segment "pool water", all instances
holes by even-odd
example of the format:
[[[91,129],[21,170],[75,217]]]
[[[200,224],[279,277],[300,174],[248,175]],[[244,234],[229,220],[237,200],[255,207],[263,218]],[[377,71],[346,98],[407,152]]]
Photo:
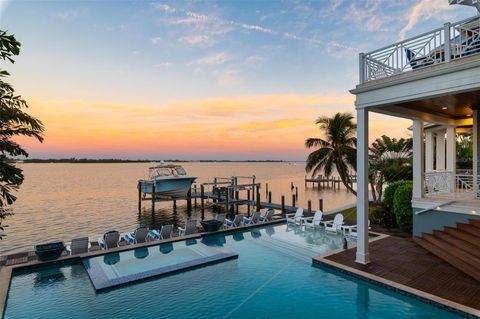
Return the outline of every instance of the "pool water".
[[[90,281],[84,266],[80,263],[31,271],[17,272],[12,279],[4,318],[210,318],[308,318],[317,317],[342,318],[452,318],[456,315],[411,298],[351,277],[312,266],[311,257],[339,248],[342,243],[342,237],[325,233],[321,230],[315,231],[305,231],[297,227],[288,227],[284,224],[237,232],[227,236],[217,235],[204,238],[198,242],[215,247],[224,247],[239,255],[238,259],[191,270],[165,277],[156,277],[97,294]]]

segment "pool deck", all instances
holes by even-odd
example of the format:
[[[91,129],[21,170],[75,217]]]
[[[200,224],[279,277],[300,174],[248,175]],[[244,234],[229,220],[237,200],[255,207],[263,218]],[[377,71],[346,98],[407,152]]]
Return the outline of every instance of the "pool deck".
[[[363,265],[355,262],[356,249],[338,250],[334,252],[313,258],[314,264],[324,266],[368,281],[373,283],[417,298],[458,313],[468,318],[480,318],[480,284],[475,280],[414,243],[412,239],[393,236],[383,236],[370,242],[370,252],[371,264]]]

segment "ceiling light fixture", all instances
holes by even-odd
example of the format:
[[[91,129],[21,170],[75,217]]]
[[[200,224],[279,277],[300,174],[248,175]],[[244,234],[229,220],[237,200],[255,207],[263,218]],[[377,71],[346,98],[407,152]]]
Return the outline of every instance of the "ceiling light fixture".
[[[446,110],[448,108],[445,106],[441,108],[443,109],[441,110]]]

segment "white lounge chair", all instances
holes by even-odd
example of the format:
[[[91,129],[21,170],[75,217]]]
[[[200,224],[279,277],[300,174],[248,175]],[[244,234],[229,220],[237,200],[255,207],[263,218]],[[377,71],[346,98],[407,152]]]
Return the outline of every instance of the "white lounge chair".
[[[249,225],[258,223],[260,216],[260,212],[256,211],[255,211],[250,218],[244,217],[243,222],[245,225]]]
[[[319,227],[323,217],[323,212],[321,211],[316,211],[313,217],[311,217],[303,218],[303,222],[305,227],[305,229],[310,228],[315,228]]]
[[[237,227],[241,226],[244,218],[244,215],[242,214],[237,214],[234,219],[233,221],[228,219],[225,219],[225,225],[230,228]]]
[[[130,244],[133,244],[142,243],[146,242],[149,231],[148,227],[144,226],[139,226],[134,232],[128,233],[124,236],[125,240]]]
[[[101,238],[99,238],[98,242],[101,247],[101,248],[106,249],[117,247],[118,247],[120,238],[120,235],[118,231],[112,230],[114,231],[109,231],[104,234]]]
[[[214,219],[220,221],[222,224],[223,225],[219,228],[223,228],[225,225],[226,214],[217,214],[219,213],[216,214]]]
[[[298,208],[295,214],[286,214],[286,217],[287,223],[293,223],[299,225],[301,225],[303,220],[303,208]]]
[[[197,221],[195,220],[188,220],[185,225],[185,228],[178,227],[179,233],[180,236],[194,234],[197,232]]]
[[[159,230],[152,230],[149,232],[149,236],[154,239],[167,239],[172,237],[173,229],[173,225],[171,224],[167,225],[163,225],[161,229]]]
[[[333,221],[331,221],[323,222],[326,231],[334,232],[336,233],[342,230],[342,228],[344,217],[343,215],[339,213],[340,214],[336,214]]]
[[[66,250],[72,255],[89,252],[89,249],[90,245],[88,237],[82,237],[80,238],[76,238],[72,239],[71,244],[66,246]]]
[[[270,208],[270,209],[267,210],[263,215],[259,217],[259,221],[262,222],[264,222],[271,221],[275,212],[275,210]]]
[[[357,230],[358,232],[358,225],[353,225],[349,226],[342,226],[342,229],[345,235],[345,231],[348,231],[348,235],[351,236],[357,237],[358,235]],[[370,230],[371,229],[370,224],[370,220],[368,220],[368,230]]]

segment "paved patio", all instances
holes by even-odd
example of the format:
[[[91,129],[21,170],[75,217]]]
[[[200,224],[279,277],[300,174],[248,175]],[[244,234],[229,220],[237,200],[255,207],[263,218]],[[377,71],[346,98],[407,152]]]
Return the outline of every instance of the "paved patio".
[[[413,242],[412,238],[402,238],[394,236],[390,236],[370,243],[370,252],[371,264],[364,265],[354,262],[356,249],[352,248],[326,257],[328,260],[404,285],[475,309],[480,310],[480,283],[427,251]]]

